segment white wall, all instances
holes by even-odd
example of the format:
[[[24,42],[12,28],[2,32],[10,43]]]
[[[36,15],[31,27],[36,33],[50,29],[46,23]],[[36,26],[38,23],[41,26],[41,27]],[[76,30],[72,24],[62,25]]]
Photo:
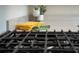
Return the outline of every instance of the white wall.
[[[5,19],[12,19],[17,17],[21,17],[27,15],[28,15],[28,11],[27,13],[28,9],[27,7],[29,6],[19,5],[11,5],[13,6],[9,5],[11,6],[7,6],[7,18]]]
[[[47,6],[47,10],[46,14],[49,15],[79,15],[79,6],[77,5],[49,5]]]
[[[7,31],[6,30],[6,21],[9,20],[13,20],[19,17],[23,17],[26,16],[26,19],[23,19],[20,21],[25,20],[29,20],[27,19],[28,15],[28,6],[20,5],[9,5],[11,6],[6,5],[2,6],[4,5],[0,5],[0,33]],[[18,18],[18,20],[19,20],[19,19]]]
[[[61,6],[49,5],[48,7],[47,5],[47,10],[45,16],[45,20],[43,21],[47,24],[50,24],[51,26],[50,30],[54,30],[54,29],[58,31],[61,31],[62,28],[64,31],[68,31],[69,29],[73,31],[77,31],[78,29],[77,25],[79,25],[79,6],[72,6],[74,5],[70,6]]]
[[[5,25],[6,17],[6,6],[0,6],[0,33],[4,32],[5,30],[6,32],[6,23]]]

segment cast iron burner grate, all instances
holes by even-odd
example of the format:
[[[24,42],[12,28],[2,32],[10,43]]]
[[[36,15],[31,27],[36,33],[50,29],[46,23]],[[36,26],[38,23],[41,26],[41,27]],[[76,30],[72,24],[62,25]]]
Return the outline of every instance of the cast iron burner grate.
[[[70,32],[72,31],[66,32],[62,32],[64,31],[59,32],[53,31],[55,32],[47,32],[49,31],[43,32],[21,32],[11,31],[7,31],[7,32],[1,35],[0,36],[0,53],[78,53],[79,51],[79,32]]]

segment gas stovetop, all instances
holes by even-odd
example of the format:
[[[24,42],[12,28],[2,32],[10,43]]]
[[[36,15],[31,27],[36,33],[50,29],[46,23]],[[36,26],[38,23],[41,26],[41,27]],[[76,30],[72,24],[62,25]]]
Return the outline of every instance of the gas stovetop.
[[[54,31],[52,32],[47,32],[49,31],[43,32],[20,32],[12,31],[8,31],[4,33],[5,34],[0,35],[0,53],[78,53],[79,51],[79,32],[70,32],[72,31],[66,32],[63,31],[59,32]]]

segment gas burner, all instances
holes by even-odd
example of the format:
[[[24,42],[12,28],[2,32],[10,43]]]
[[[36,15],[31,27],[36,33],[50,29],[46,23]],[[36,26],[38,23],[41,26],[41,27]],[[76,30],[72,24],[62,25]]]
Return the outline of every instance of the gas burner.
[[[8,31],[6,32],[1,35],[0,36],[0,53],[78,53],[79,51],[79,32],[70,32],[72,31],[66,32],[63,31],[59,32],[55,32],[57,31],[51,32],[46,32],[48,31],[44,32],[30,32],[32,31],[28,32],[22,32],[12,31]]]

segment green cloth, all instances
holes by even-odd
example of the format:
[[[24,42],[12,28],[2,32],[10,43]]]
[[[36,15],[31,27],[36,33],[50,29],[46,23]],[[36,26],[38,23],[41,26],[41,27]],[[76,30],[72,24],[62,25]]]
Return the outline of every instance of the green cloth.
[[[35,27],[31,30],[36,31],[40,31],[45,30],[46,31],[51,27],[49,26],[38,26],[40,27]]]

